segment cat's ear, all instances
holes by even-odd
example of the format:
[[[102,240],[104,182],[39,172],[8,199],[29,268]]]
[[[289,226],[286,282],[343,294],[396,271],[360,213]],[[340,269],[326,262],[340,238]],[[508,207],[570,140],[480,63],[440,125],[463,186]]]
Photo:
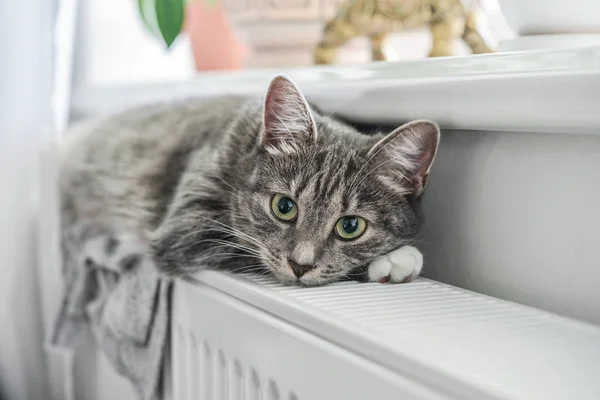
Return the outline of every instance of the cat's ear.
[[[435,123],[423,120],[408,123],[396,129],[377,143],[369,150],[368,157],[373,161],[378,174],[382,175],[386,183],[400,190],[409,192],[419,196],[423,191],[426,185],[428,175],[436,155],[440,137],[440,130]]]
[[[316,141],[316,124],[309,105],[304,96],[294,82],[282,74],[273,79],[267,92],[264,107],[264,130],[261,134],[260,145],[270,152],[282,153],[290,153],[295,151],[304,144]]]

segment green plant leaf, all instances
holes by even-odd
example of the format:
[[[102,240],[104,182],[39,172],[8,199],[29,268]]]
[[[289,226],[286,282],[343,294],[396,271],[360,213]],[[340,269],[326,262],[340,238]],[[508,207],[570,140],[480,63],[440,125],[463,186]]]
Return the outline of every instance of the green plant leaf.
[[[158,38],[160,37],[160,31],[158,26],[154,4],[154,0],[138,0],[138,7],[141,18],[143,22],[146,27],[152,34]]]
[[[155,11],[159,29],[167,48],[169,48],[178,36],[182,29],[184,18],[184,14],[185,0],[154,0]]]

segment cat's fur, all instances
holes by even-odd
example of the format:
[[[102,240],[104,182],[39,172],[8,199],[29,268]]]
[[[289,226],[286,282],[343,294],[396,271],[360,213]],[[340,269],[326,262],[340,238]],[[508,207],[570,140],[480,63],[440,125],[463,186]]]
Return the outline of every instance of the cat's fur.
[[[296,85],[280,75],[271,82],[265,102],[242,98],[221,98],[208,101],[188,100],[175,104],[151,106],[127,112],[88,126],[63,155],[61,170],[62,218],[64,232],[79,230],[107,236],[107,249],[115,244],[116,236],[132,235],[148,245],[148,257],[153,258],[159,270],[170,275],[189,274],[204,268],[267,271],[284,283],[321,284],[347,278],[367,277],[367,266],[375,259],[410,243],[421,224],[420,198],[439,142],[439,130],[435,124],[425,121],[408,124],[387,135],[364,136],[353,128],[312,111]],[[336,221],[346,215],[359,215],[367,221],[366,233],[354,241],[341,241],[333,232]],[[277,221],[269,208],[273,194],[283,194],[295,200],[298,206],[298,219],[292,223]],[[289,266],[289,261],[315,267],[300,278],[296,277]]]

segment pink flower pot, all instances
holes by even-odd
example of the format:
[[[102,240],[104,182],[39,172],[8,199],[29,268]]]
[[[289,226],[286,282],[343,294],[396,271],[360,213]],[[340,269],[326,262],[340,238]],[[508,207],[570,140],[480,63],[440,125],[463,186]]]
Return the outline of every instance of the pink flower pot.
[[[213,70],[232,70],[244,68],[244,60],[247,53],[247,48],[235,32],[224,8],[222,0],[217,0],[217,4],[213,5],[207,4],[206,0],[194,0],[187,6],[185,28],[190,38],[196,70],[200,71]]]

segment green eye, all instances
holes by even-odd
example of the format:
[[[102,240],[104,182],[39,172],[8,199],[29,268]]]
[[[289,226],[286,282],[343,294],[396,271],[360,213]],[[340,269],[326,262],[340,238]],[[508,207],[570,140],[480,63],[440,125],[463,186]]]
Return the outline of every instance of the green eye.
[[[366,222],[363,218],[356,216],[346,216],[337,221],[335,227],[335,231],[338,236],[343,239],[348,240],[356,239],[363,234],[366,228]]]
[[[271,208],[274,215],[279,219],[283,221],[291,221],[295,219],[297,215],[298,211],[296,203],[290,198],[280,194],[277,194],[272,197],[271,204]]]

